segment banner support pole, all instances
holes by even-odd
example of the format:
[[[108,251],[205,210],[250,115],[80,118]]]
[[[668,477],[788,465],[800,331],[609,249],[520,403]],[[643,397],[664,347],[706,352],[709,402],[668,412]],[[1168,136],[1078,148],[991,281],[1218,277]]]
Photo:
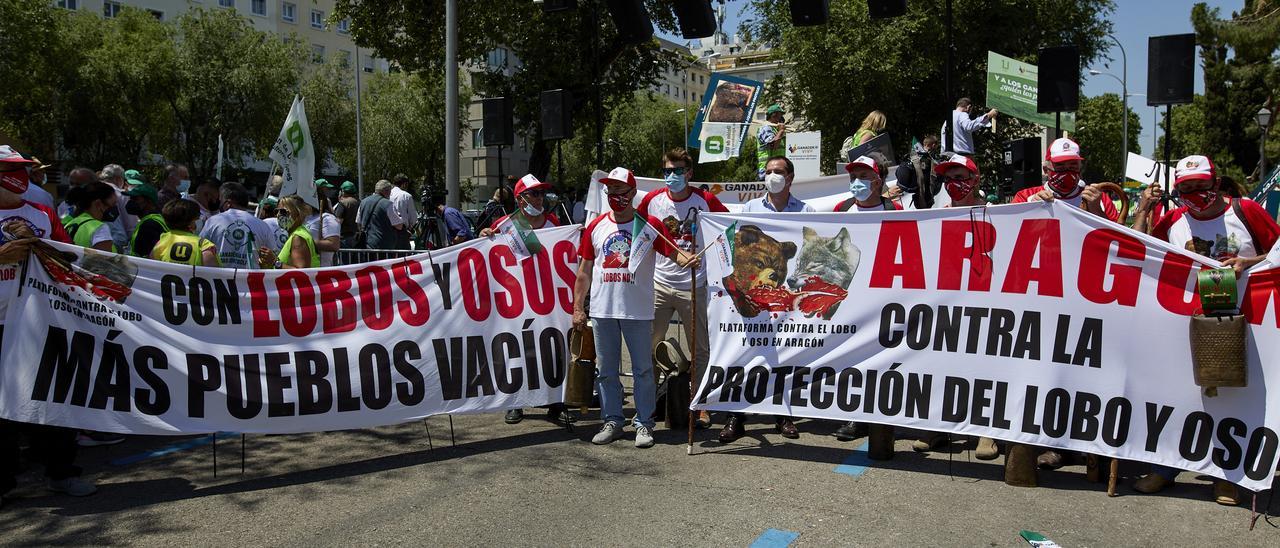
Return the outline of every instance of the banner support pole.
[[[690,350],[690,384],[691,404],[696,401],[696,392],[698,388],[695,381],[697,374],[697,336],[698,332],[697,311],[698,304],[697,279],[697,267],[691,268],[690,301],[690,317],[687,321],[691,324],[689,340]],[[687,455],[692,455],[696,413],[690,404],[687,428]],[[693,208],[694,222],[695,229],[697,226],[698,210]]]

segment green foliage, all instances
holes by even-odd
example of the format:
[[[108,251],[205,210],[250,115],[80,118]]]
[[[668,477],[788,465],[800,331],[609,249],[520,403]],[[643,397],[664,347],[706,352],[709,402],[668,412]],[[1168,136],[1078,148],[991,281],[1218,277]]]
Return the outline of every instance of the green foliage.
[[[1123,104],[1118,94],[1109,93],[1094,97],[1082,97],[1076,119],[1077,132],[1073,137],[1081,146],[1082,154],[1087,160],[1086,171],[1090,181],[1124,182],[1124,171],[1122,129],[1121,115]],[[1128,113],[1128,152],[1139,154],[1141,149],[1138,137],[1141,131],[1140,117],[1131,107]]]
[[[301,85],[301,93],[304,98],[307,116],[314,149],[317,158],[316,173],[320,173],[324,165],[324,159],[339,157],[338,151],[353,151],[355,146],[355,132],[354,67],[338,55],[334,55],[305,76]],[[354,174],[356,166],[353,159],[349,164],[343,165],[344,170]]]
[[[31,152],[49,161],[56,157],[58,136],[70,109],[68,102],[59,100],[61,90],[66,88],[82,58],[72,41],[70,18],[67,10],[57,10],[48,0],[0,0],[0,52],[0,79],[7,88],[0,95],[0,132],[15,138]]]

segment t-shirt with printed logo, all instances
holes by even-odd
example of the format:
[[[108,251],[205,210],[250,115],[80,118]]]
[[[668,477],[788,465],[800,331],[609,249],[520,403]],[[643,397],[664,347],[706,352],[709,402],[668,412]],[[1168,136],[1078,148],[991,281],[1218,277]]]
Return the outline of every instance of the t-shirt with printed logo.
[[[594,262],[590,295],[589,316],[593,318],[652,320],[654,316],[654,287],[655,257],[676,252],[663,237],[671,238],[663,224],[653,217],[647,217],[647,221],[660,235],[654,242],[653,251],[646,255],[633,275],[628,268],[632,241],[633,222],[618,224],[613,219],[613,213],[596,217],[588,226],[580,241],[579,257]]]
[[[1236,215],[1235,208],[1229,205],[1223,213],[1212,219],[1198,219],[1192,216],[1185,205],[1173,210],[1158,221],[1151,235],[1181,248],[1220,261],[1236,257],[1250,258],[1266,254],[1274,245],[1280,235],[1280,228],[1260,205],[1250,199],[1239,199],[1239,208],[1245,217],[1243,221]],[[1258,238],[1258,245],[1261,249],[1255,248],[1253,236]]]
[[[646,194],[637,209],[638,214],[649,216],[659,220],[672,236],[672,241],[684,251],[695,254],[700,250],[697,243],[697,228],[690,211],[695,209],[702,212],[729,212],[712,192],[692,187],[689,196],[682,200],[676,201],[668,188],[663,188],[657,191]],[[665,257],[657,257],[655,281],[671,288],[688,291],[691,287],[691,269],[682,268],[673,261]],[[706,282],[705,264],[698,270],[698,287],[705,287]]]
[[[30,229],[36,237],[67,243],[71,242],[60,220],[52,209],[43,205],[24,200],[19,206],[12,208],[0,208],[0,245],[19,239],[11,230],[11,223],[20,223]],[[2,326],[11,300],[15,297],[19,282],[18,278],[19,264],[0,264],[0,326]]]

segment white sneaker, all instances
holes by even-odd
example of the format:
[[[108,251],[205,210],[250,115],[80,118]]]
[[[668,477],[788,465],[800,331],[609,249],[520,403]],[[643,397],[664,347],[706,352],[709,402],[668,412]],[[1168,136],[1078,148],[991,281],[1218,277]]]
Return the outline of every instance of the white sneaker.
[[[646,448],[654,446],[654,439],[651,431],[648,427],[641,425],[637,425],[636,430],[635,447],[640,448]]]
[[[50,491],[64,493],[72,496],[79,497],[87,496],[96,492],[97,488],[95,484],[91,482],[85,481],[77,477],[70,477],[60,480],[49,480],[47,486]]]
[[[615,422],[607,422],[602,425],[600,430],[592,439],[592,443],[598,445],[608,444],[620,437],[621,433],[621,429]]]

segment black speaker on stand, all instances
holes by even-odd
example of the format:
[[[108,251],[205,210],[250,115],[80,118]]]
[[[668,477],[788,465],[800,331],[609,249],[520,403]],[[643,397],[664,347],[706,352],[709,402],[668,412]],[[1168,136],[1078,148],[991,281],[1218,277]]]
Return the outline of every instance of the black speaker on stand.
[[[563,166],[562,143],[564,139],[572,138],[573,134],[572,112],[573,106],[573,98],[570,91],[564,89],[544,90],[540,95],[542,138],[556,140],[557,168],[557,182],[563,182]]]
[[[654,36],[654,30],[651,20],[642,0],[607,0],[607,7],[617,30],[617,39],[624,44],[640,44],[648,41]]]
[[[829,9],[829,0],[790,0],[789,4],[792,23],[795,26],[812,26],[824,24],[828,21]]]
[[[1072,112],[1078,109],[1080,82],[1080,60],[1078,47],[1069,45],[1044,48],[1040,49],[1037,68],[1038,72],[1037,81],[1038,90],[1037,103],[1037,113],[1054,113],[1058,116],[1055,125],[1055,137],[1061,135],[1060,113],[1065,112]]]
[[[505,166],[503,161],[502,150],[504,145],[512,145],[514,141],[512,102],[502,97],[482,99],[482,138],[484,146],[498,146],[498,185],[502,186],[505,174]]]
[[[697,39],[712,36],[715,32],[717,25],[716,17],[709,0],[675,0],[673,6],[675,15],[677,19],[682,37],[686,39]]]
[[[1195,54],[1195,34],[1184,34],[1149,37],[1147,106],[1165,105],[1165,120],[1171,122],[1172,106],[1176,104],[1187,104],[1193,101],[1194,92]],[[1171,123],[1166,123],[1165,130],[1164,162],[1167,166],[1172,162],[1171,149],[1173,136]],[[1165,181],[1165,199],[1167,202],[1171,187],[1171,178],[1167,168],[1160,180]]]
[[[1041,174],[1041,142],[1039,137],[1030,137],[1008,141],[1005,145],[1003,152],[1003,162],[1005,179],[1009,182],[1008,188],[1002,188],[1003,193],[1012,194],[1026,188],[1040,185],[1042,181]]]
[[[869,18],[874,19],[898,17],[906,14],[907,8],[907,0],[867,0]]]

